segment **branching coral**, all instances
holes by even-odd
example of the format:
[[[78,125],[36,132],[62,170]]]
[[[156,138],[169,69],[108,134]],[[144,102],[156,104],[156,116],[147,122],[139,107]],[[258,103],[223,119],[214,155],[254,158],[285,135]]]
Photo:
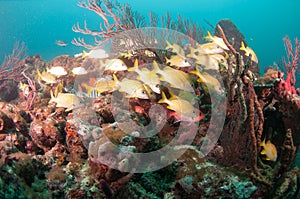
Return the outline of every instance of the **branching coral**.
[[[22,60],[24,57],[26,52],[26,48],[24,43],[22,41],[21,45],[18,41],[14,46],[11,54],[6,56],[4,59],[3,63],[0,66],[0,77],[1,81],[11,79],[17,82],[19,82],[22,78],[21,72],[24,70],[24,64],[22,61]]]
[[[283,40],[284,40],[285,48],[287,55],[287,60],[284,59],[284,64],[287,74],[286,80],[284,81],[283,79],[280,86],[287,92],[291,94],[295,94],[296,93],[295,89],[294,85],[295,87],[296,80],[295,73],[298,67],[299,62],[300,46],[299,42],[297,38],[295,39],[295,43],[294,50],[291,41],[287,35]]]
[[[200,42],[203,36],[202,30],[199,25],[194,23],[190,20],[184,19],[178,14],[177,20],[172,20],[170,15],[168,14],[164,17],[162,17],[159,21],[159,17],[153,13],[149,13],[149,20],[148,20],[137,12],[132,10],[128,4],[122,5],[115,1],[113,2],[109,0],[102,1],[98,0],[82,0],[77,5],[81,7],[92,11],[96,13],[101,18],[103,22],[100,23],[100,30],[92,30],[87,27],[86,21],[84,21],[84,27],[82,28],[79,23],[75,24],[72,28],[73,31],[87,35],[93,36],[95,40],[94,44],[87,44],[83,38],[76,38],[72,41],[73,45],[82,46],[88,49],[92,49],[96,46],[103,46],[107,40],[111,39],[113,36],[118,35],[126,36],[125,30],[126,31],[144,27],[160,27],[175,30],[187,35],[194,40]],[[130,38],[131,45],[137,45],[143,43],[148,40],[140,39],[138,35],[133,36],[127,35],[127,38]],[[164,35],[156,37],[159,40],[166,40]],[[154,42],[160,43],[160,41],[156,41]],[[177,41],[180,42],[180,37]]]

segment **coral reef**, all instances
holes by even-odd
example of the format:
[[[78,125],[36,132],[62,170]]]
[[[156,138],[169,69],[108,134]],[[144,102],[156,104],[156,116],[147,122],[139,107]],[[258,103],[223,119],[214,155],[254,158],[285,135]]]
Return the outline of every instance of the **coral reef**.
[[[300,120],[300,98],[295,85],[295,75],[299,62],[299,41],[295,41],[294,50],[289,38],[284,38],[288,57],[285,63],[286,71],[282,72],[275,68],[270,67],[261,78],[257,73],[259,69],[258,62],[253,61],[254,51],[246,55],[248,48],[240,51],[240,43],[245,41],[244,37],[230,20],[221,20],[216,27],[214,36],[209,34],[206,38],[211,42],[198,44],[203,36],[197,25],[180,17],[174,22],[168,14],[162,21],[162,26],[180,31],[194,39],[189,41],[172,34],[166,42],[166,36],[156,31],[151,39],[149,32],[132,32],[125,35],[125,45],[121,41],[122,37],[114,38],[119,33],[145,26],[145,19],[127,5],[123,6],[107,1],[79,1],[79,6],[96,12],[103,21],[99,31],[82,28],[78,24],[73,27],[73,31],[95,36],[97,45],[101,45],[113,38],[111,53],[87,43],[82,39],[76,39],[73,43],[93,50],[72,57],[67,55],[58,56],[48,63],[36,54],[15,62],[11,59],[0,68],[0,78],[9,67],[8,79],[1,79],[0,94],[2,88],[15,90],[14,95],[1,97],[0,110],[0,198],[190,198],[296,198],[299,194],[300,175],[299,170],[295,165],[297,149],[299,144]],[[147,48],[159,34],[163,35],[158,43],[159,48]],[[159,23],[156,15],[150,15],[150,25],[155,26]],[[135,154],[152,154],[153,151],[159,151],[158,155],[142,157]],[[186,81],[189,87],[182,86]],[[21,71],[16,77],[15,71]],[[222,120],[222,109],[225,113]]]

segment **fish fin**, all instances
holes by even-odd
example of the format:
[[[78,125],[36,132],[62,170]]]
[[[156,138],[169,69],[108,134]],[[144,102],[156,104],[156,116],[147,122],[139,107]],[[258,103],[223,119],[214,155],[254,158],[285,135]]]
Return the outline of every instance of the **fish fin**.
[[[73,108],[74,107],[70,107],[66,109],[65,112],[68,112],[72,110]]]
[[[54,102],[55,98],[52,90],[50,90],[50,95],[51,97],[48,103],[49,104],[53,102]]]
[[[37,75],[39,79],[41,79],[41,75],[42,76],[39,70],[37,68],[36,72],[37,70]]]
[[[154,70],[152,70],[159,74],[163,71],[159,68],[159,67],[156,61],[153,61],[153,66]]]
[[[268,161],[272,160],[267,156],[266,155],[266,160],[270,160]]]
[[[198,72],[195,70],[188,72],[192,74],[193,74],[198,76]]]
[[[244,50],[246,50],[244,42],[242,40],[240,50],[246,51]]]
[[[82,58],[84,58],[88,56],[88,51],[87,53],[84,49],[82,52]]]
[[[167,46],[166,45],[166,50],[171,49],[169,48],[173,49],[173,46],[168,42],[170,41],[166,40]]]
[[[263,155],[267,154],[266,153],[264,149],[261,151],[262,156]]]
[[[229,58],[229,54],[225,51],[224,50],[225,55],[225,59],[228,60]]]
[[[264,147],[265,146],[265,142],[266,138],[260,143],[260,146]]]
[[[91,94],[93,89],[92,88],[92,87],[85,83],[82,84],[82,85],[87,91],[88,96],[90,96],[90,94]]]
[[[172,60],[167,58],[167,57],[165,57],[166,61],[166,64],[170,63],[171,66],[171,61],[169,60]]]
[[[168,104],[168,100],[164,92],[161,92],[162,99],[159,100],[158,103],[164,103]]]
[[[136,59],[134,63],[134,66],[133,67],[128,69],[128,71],[131,71],[129,72],[134,71],[138,71],[139,70],[138,65],[138,59]]]
[[[170,89],[168,89],[170,96],[169,100],[175,100],[179,98],[175,95],[174,91],[173,91]]]
[[[210,40],[212,40],[212,36],[210,32],[208,31],[207,30],[208,34],[209,35],[205,36],[205,39]]]
[[[113,78],[114,82],[118,83],[119,81],[116,75],[115,74],[114,72],[113,74]]]

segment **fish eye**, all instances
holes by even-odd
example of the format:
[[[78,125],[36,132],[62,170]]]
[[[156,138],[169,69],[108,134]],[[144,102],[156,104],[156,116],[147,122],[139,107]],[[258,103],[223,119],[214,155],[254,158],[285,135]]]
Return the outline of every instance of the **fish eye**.
[[[184,61],[186,64],[188,62],[186,58]]]
[[[146,94],[146,91],[144,90],[143,89],[142,94]]]
[[[159,84],[156,84],[155,87],[158,88],[159,88]]]
[[[195,114],[197,112],[194,110],[192,110],[192,113]]]

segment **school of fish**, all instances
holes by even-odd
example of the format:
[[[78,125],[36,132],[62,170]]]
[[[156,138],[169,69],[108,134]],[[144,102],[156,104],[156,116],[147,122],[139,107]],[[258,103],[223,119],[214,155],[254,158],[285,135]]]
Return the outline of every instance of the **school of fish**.
[[[182,47],[178,44],[167,41],[165,50],[169,53],[164,58],[165,64],[160,64],[155,61],[156,54],[147,49],[143,53],[150,58],[154,58],[153,63],[143,64],[137,59],[134,60],[134,51],[121,52],[119,58],[111,58],[109,54],[103,49],[99,48],[94,49],[89,52],[84,51],[74,56],[77,58],[84,59],[95,59],[99,65],[97,69],[108,72],[107,76],[98,77],[94,77],[92,82],[90,78],[79,86],[81,95],[64,91],[61,77],[68,75],[79,76],[87,76],[95,71],[90,71],[86,68],[82,66],[70,68],[65,68],[61,66],[48,66],[45,71],[37,70],[37,76],[40,84],[45,85],[56,85],[55,93],[51,92],[51,98],[49,103],[55,102],[57,107],[61,107],[65,108],[69,111],[79,106],[82,102],[81,97],[97,98],[106,93],[111,93],[117,91],[123,93],[126,98],[150,99],[151,100],[156,99],[156,103],[167,104],[166,108],[176,113],[182,120],[193,121],[203,119],[203,115],[200,110],[194,107],[194,98],[184,99],[178,95],[183,92],[193,93],[194,89],[191,82],[196,78],[196,82],[203,84],[212,92],[220,94],[224,93],[221,82],[208,71],[218,71],[222,68],[228,69],[227,59],[229,50],[222,38],[213,35],[209,32],[205,39],[209,42],[195,45],[186,45]],[[252,61],[258,63],[258,59],[253,50],[242,42],[240,49],[245,52],[245,56],[251,56]],[[128,67],[123,60],[122,57],[133,60],[133,68]],[[21,82],[19,86],[26,96],[28,91],[28,87]],[[125,71],[128,75],[125,78],[117,79],[118,73]],[[165,91],[161,90],[162,87],[168,88],[168,99]],[[185,72],[184,68],[190,68],[189,72]],[[179,91],[176,96],[173,90]]]

